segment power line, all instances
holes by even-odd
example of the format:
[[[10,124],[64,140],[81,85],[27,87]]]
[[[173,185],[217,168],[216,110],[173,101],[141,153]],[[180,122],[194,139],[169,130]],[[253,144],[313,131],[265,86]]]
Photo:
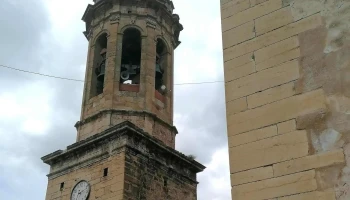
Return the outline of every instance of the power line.
[[[22,72],[27,73],[43,76],[53,78],[65,80],[80,82],[84,82],[84,80],[81,80],[68,78],[56,76],[45,74],[40,73],[36,72],[29,71],[20,69],[7,66],[3,65],[0,64],[0,68],[1,67],[13,70]],[[210,81],[208,82],[199,82],[187,83],[183,83],[173,84],[176,85],[187,85],[204,84],[217,83],[221,83],[225,81]]]
[[[29,71],[24,70],[11,67],[3,65],[0,65],[2,67],[18,71],[22,72],[29,73],[37,75],[44,76],[52,78],[67,80],[81,82],[85,82],[82,80],[73,79],[61,77],[49,75],[35,72]]]

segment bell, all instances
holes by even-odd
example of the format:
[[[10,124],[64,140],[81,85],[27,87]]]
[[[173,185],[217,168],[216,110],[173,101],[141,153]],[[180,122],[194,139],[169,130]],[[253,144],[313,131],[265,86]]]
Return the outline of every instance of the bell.
[[[97,69],[97,79],[98,81],[102,81],[104,80],[105,70],[105,64],[104,62],[102,63],[101,64]]]
[[[158,74],[158,73],[162,75],[163,73],[161,70],[161,66],[158,64],[156,64],[156,74]]]
[[[103,81],[104,79],[104,74],[105,76],[104,71],[102,74],[102,72],[98,75],[97,76],[97,80],[99,81]]]
[[[121,79],[125,81],[129,79],[130,76],[127,70],[123,71],[122,70],[120,77],[121,75]]]
[[[101,64],[97,67],[95,72],[97,76],[97,80],[100,81],[104,81],[105,69],[106,55],[107,49],[105,48],[103,48],[100,53],[101,57],[102,55],[102,59],[103,59]]]

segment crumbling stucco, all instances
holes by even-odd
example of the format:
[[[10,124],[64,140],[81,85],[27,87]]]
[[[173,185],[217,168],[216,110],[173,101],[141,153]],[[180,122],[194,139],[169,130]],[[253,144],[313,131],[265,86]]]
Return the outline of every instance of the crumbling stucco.
[[[327,29],[327,35],[325,43],[324,53],[328,53],[336,51],[340,49],[345,46],[350,40],[350,36],[349,32],[350,28],[350,1],[346,0],[296,0],[292,1],[288,0],[290,1],[285,1],[285,4],[289,4],[291,7],[293,16],[295,20],[299,20],[311,15],[318,13],[321,13],[325,22],[325,26]]]
[[[349,160],[350,156],[350,86],[350,1],[345,0],[296,0],[290,1],[290,5],[294,19],[299,20],[311,15],[318,13],[322,15],[324,25],[315,29],[299,34],[300,46],[301,51],[300,66],[301,77],[296,84],[296,89],[297,93],[302,93],[320,88],[323,88],[326,94],[328,111],[317,121],[308,121],[304,119],[297,119],[297,124],[302,124],[302,128],[307,128],[309,132],[313,149],[316,153],[321,152],[330,151],[336,149],[343,148],[346,159],[346,165],[329,167],[318,171],[316,176],[319,185],[322,189],[335,188],[336,192],[336,198],[340,200],[350,199],[350,164]]]

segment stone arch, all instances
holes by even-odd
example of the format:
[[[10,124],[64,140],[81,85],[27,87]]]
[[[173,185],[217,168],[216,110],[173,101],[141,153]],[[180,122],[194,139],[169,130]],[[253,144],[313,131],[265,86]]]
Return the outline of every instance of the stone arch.
[[[140,32],[141,36],[141,37],[145,37],[147,35],[143,29],[139,26],[134,24],[130,24],[126,25],[120,28],[119,32],[117,33],[120,34],[124,35],[124,32],[128,29],[132,28],[136,29]]]
[[[169,43],[165,37],[161,35],[157,35],[155,38],[155,41],[161,40],[164,44],[168,53],[171,54],[170,47]]]
[[[155,90],[164,95],[166,91],[166,90],[169,86],[169,72],[172,71],[170,62],[171,60],[170,48],[167,42],[164,37],[160,36],[156,36],[156,57],[155,70],[156,68],[155,75]],[[163,99],[158,93],[159,100],[164,101],[164,97]]]
[[[123,29],[121,60],[120,79],[120,83],[122,84],[126,83],[127,84],[134,84],[138,85],[140,82],[141,55],[142,39],[142,34],[139,29],[132,26],[130,26],[125,29]]]
[[[94,44],[93,61],[92,72],[91,76],[91,80],[90,97],[92,97],[100,94],[103,93],[105,72],[107,55],[108,36],[108,32],[102,32],[96,36],[93,41],[94,41],[93,46]]]
[[[101,35],[106,34],[107,39],[110,35],[110,32],[106,29],[104,29],[102,30],[96,34],[97,35],[93,38],[92,42],[92,46],[94,46],[95,45],[97,40],[98,40]]]

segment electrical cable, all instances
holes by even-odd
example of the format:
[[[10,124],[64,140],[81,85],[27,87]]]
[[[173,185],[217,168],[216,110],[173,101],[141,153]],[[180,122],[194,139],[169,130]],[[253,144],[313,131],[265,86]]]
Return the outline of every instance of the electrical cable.
[[[45,74],[40,73],[36,72],[29,71],[16,68],[10,67],[5,65],[1,65],[0,63],[0,67],[1,67],[5,68],[22,72],[27,73],[43,76],[53,78],[65,80],[80,82],[84,82],[84,80],[80,80],[76,79],[62,77],[56,76]],[[207,82],[199,82],[187,83],[183,83],[173,84],[176,85],[187,85],[204,84],[217,83],[221,83],[225,81],[209,81]]]

